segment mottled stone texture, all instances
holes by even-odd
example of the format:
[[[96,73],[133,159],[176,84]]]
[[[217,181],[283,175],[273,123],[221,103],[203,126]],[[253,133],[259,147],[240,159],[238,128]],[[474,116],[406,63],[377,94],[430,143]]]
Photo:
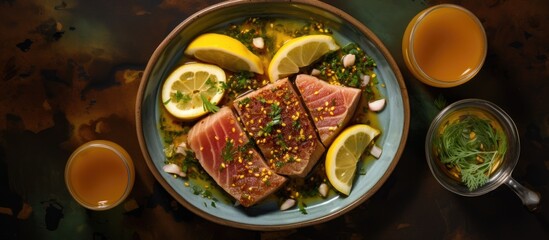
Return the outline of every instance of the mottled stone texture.
[[[273,232],[246,231],[218,225],[196,216],[176,202],[153,178],[142,158],[135,132],[134,105],[141,74],[152,52],[171,29],[192,13],[219,1],[178,1],[172,0],[150,1],[94,1],[70,0],[66,1],[10,0],[0,2],[0,141],[0,198],[0,207],[16,212],[12,215],[0,213],[0,239],[18,239],[328,239],[548,239],[549,203],[549,92],[549,0],[471,0],[437,1],[404,0],[378,1],[371,0],[325,1],[347,12],[372,29],[387,46],[399,64],[409,90],[412,116],[407,147],[396,169],[381,189],[369,200],[346,214],[329,222],[305,228]],[[528,212],[511,190],[502,187],[484,196],[472,198],[461,197],[444,190],[430,174],[424,157],[423,144],[426,131],[440,104],[473,97],[492,101],[508,112],[517,124],[521,139],[521,157],[513,175],[518,181],[542,194],[542,208],[536,213]],[[413,79],[402,63],[400,44],[403,32],[409,20],[424,7],[443,2],[453,2],[469,9],[479,17],[485,27],[489,46],[487,59],[481,72],[469,83],[450,89],[439,89],[428,87]],[[129,151],[135,162],[137,179],[127,204],[107,212],[89,212],[78,206],[66,190],[63,177],[64,166],[69,155],[79,145],[92,139],[107,139],[117,142]],[[25,202],[32,207],[32,214],[25,219],[16,219]]]

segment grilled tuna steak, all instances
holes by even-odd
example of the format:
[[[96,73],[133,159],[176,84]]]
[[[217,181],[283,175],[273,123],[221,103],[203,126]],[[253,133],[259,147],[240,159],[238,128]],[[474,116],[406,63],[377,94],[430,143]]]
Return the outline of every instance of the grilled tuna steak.
[[[188,141],[190,148],[194,151],[197,158],[202,166],[206,171],[217,183],[220,186],[243,205],[247,207],[253,205],[275,191],[285,183],[286,178],[274,173],[265,163],[262,157],[252,145],[247,136],[243,131],[234,114],[229,107],[222,107],[220,111],[205,118],[196,124],[188,133]]]
[[[310,119],[291,83],[285,78],[261,88],[235,100],[234,106],[247,132],[254,138],[257,145],[268,163],[266,164],[280,174],[290,176],[304,177],[311,170],[323,153],[325,149],[319,140],[313,124]]]
[[[318,131],[321,141],[325,146],[329,146],[334,139],[340,132],[353,116],[360,99],[361,90],[349,87],[333,85],[312,76],[302,74],[297,76],[295,83],[307,108],[308,108],[314,123]]]

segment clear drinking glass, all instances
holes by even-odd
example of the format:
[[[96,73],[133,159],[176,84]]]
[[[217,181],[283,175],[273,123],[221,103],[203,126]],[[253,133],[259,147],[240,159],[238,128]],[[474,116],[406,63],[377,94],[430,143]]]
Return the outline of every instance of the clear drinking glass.
[[[120,204],[130,193],[134,183],[135,173],[133,162],[129,154],[119,145],[113,142],[104,140],[95,140],[86,143],[77,148],[68,159],[65,169],[65,179],[66,185],[70,193],[77,202],[84,207],[93,210],[108,210]]]
[[[511,117],[495,104],[481,99],[464,99],[448,106],[437,115],[432,122],[427,134],[425,148],[427,160],[428,164],[433,175],[440,184],[446,189],[459,195],[472,197],[482,195],[491,191],[504,184],[511,188],[521,199],[524,205],[531,211],[537,209],[540,199],[539,194],[523,186],[512,178],[512,172],[518,161],[520,153],[520,143],[517,129]],[[442,125],[448,120],[449,116],[454,115],[461,112],[465,113],[472,110],[482,112],[487,115],[492,116],[501,126],[507,137],[508,147],[500,166],[495,171],[490,174],[488,182],[475,190],[471,191],[464,184],[448,175],[441,165],[440,161],[436,159],[433,148],[433,140],[439,132]]]
[[[409,23],[404,33],[402,41],[402,52],[404,61],[407,67],[414,76],[423,83],[433,86],[445,88],[452,87],[465,83],[474,77],[480,70],[484,62],[487,50],[487,43],[485,31],[479,19],[470,11],[460,6],[452,4],[439,4],[426,9],[417,14]],[[463,66],[462,73],[457,76],[447,76],[443,78],[433,73],[429,73],[429,69],[437,68],[442,71],[450,72],[451,66]],[[430,59],[431,62],[437,62],[436,67],[426,63],[421,60]]]

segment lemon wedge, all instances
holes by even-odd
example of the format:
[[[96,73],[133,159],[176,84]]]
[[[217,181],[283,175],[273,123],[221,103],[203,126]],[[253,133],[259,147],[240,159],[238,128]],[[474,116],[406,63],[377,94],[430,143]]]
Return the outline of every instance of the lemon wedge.
[[[215,65],[199,63],[189,63],[179,67],[169,75],[163,85],[161,94],[163,103],[168,112],[178,118],[186,120],[191,120],[199,117],[209,112],[214,112],[217,108],[217,103],[222,99],[225,90],[222,86],[226,80],[226,76],[224,70]]]
[[[236,39],[226,35],[214,33],[207,33],[199,36],[191,42],[185,51],[185,54],[193,56],[198,59],[205,62],[217,65],[222,68],[235,72],[242,71],[248,71],[263,74],[264,72],[263,66],[260,58],[247,49],[246,46]]]
[[[358,124],[347,128],[337,137],[329,148],[327,152],[325,163],[326,173],[329,181],[336,190],[346,195],[349,195],[353,182],[358,162],[362,154],[373,139],[380,134],[380,131],[368,125],[362,124]]]
[[[308,66],[309,65],[327,53],[339,49],[339,47],[333,38],[333,37],[326,35],[309,35],[300,37],[289,40],[283,44],[273,57],[268,67],[268,74],[271,81],[272,82],[292,74],[298,73],[300,67]]]

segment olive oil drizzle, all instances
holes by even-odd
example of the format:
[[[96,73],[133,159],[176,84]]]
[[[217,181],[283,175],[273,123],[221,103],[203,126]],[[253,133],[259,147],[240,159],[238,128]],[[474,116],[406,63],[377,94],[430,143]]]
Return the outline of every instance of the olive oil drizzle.
[[[297,21],[272,18],[250,18],[242,22],[229,24],[225,30],[219,32],[235,38],[242,42],[251,51],[267,62],[284,41],[296,37],[313,34],[333,34],[331,30],[322,23],[314,20],[306,21]],[[361,106],[368,101],[381,95],[377,88],[378,78],[373,71],[377,66],[374,60],[362,49],[355,43],[350,43],[340,49],[325,56],[318,61],[300,70],[300,73],[309,73],[314,68],[322,71],[319,77],[328,81],[332,84],[360,88],[363,92],[361,102]],[[188,173],[184,183],[193,194],[202,196],[212,201],[210,206],[215,207],[215,203],[221,201],[230,205],[234,200],[230,195],[221,189],[200,165],[198,160],[193,152],[188,149],[184,154],[175,152],[178,143],[185,142],[188,131],[196,122],[186,122],[177,120],[163,111],[160,127],[164,140],[166,157],[165,164],[174,163],[181,167],[183,172]],[[275,193],[271,197],[279,201],[290,198],[295,199],[299,210],[302,214],[307,214],[307,206],[324,200],[317,189],[322,182],[330,185],[326,178],[323,164],[318,164],[306,178],[292,179],[286,186]],[[227,82],[217,82],[208,80],[209,90],[225,89],[225,95],[219,104],[224,105],[230,104],[234,100],[248,91],[258,89],[270,83],[265,76],[245,71],[240,72],[227,72]],[[229,141],[222,151],[222,158],[226,164],[231,162],[238,153],[254,146],[254,140],[243,146],[237,147]],[[358,110],[354,116],[352,122],[372,124],[377,125],[377,117],[365,108],[364,112]],[[272,118],[262,134],[271,134],[273,126],[281,124],[280,107],[274,104],[268,116]],[[355,66],[345,70],[341,61],[341,57],[346,54],[354,54],[357,58]],[[205,108],[208,112],[216,112],[219,108],[212,104],[207,98],[200,96]],[[255,37],[262,37],[265,42],[265,48],[259,49],[250,44]],[[367,85],[362,85],[361,75],[370,75],[372,79]],[[173,95],[171,101],[184,101],[187,97]],[[301,128],[299,121],[293,121],[291,126],[297,129]],[[285,143],[278,138],[276,144],[283,147]],[[252,99],[244,98],[240,103],[247,104]],[[194,61],[194,59],[186,59],[181,62]],[[332,196],[337,193],[330,191]]]

